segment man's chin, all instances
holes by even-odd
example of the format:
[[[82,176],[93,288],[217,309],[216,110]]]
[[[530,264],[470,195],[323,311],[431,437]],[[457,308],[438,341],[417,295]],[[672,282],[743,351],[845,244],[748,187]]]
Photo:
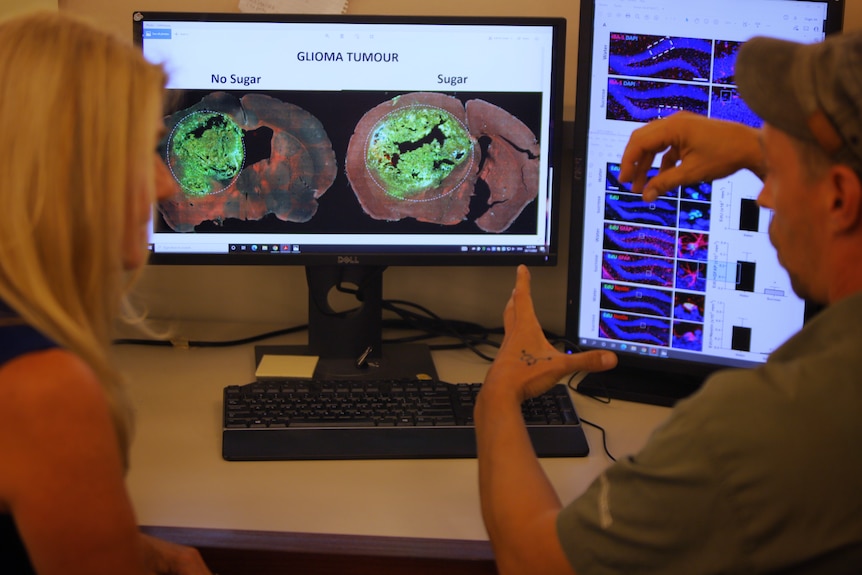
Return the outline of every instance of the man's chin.
[[[814,291],[807,286],[794,274],[789,274],[792,290],[799,298],[805,301],[820,305],[827,305],[827,298],[814,293]]]

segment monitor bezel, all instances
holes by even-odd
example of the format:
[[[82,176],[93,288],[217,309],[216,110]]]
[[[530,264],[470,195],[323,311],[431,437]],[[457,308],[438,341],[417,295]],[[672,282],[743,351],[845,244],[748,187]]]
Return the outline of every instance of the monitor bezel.
[[[148,261],[150,265],[309,265],[440,266],[509,266],[523,263],[532,266],[554,266],[558,264],[563,185],[569,181],[568,164],[563,162],[565,128],[563,119],[566,39],[566,19],[561,17],[461,16],[398,16],[392,15],[236,13],[172,11],[133,11],[133,43],[141,48],[143,22],[182,20],[204,22],[257,22],[438,25],[456,26],[497,25],[550,27],[553,32],[553,44],[550,103],[549,148],[548,168],[553,170],[553,177],[549,179],[548,245],[535,252],[462,252],[453,247],[451,251],[422,252],[400,244],[389,250],[375,247],[372,252],[345,246],[325,252],[308,252],[297,254],[247,254],[242,256],[220,253],[176,253],[151,251]],[[494,234],[488,233],[489,245],[493,245]]]

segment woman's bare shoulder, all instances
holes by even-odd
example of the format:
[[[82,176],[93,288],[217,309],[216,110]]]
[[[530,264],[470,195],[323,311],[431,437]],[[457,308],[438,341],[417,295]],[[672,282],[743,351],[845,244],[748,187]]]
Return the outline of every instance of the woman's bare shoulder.
[[[44,468],[54,464],[59,464],[71,458],[101,460],[118,458],[118,446],[108,400],[96,374],[81,358],[62,348],[26,354],[7,363],[0,368],[0,445],[0,457],[4,462],[5,473],[0,473],[0,500],[21,488]]]
[[[14,359],[0,367],[0,394],[4,399],[0,404],[0,414],[7,410],[25,416],[29,413],[29,408],[37,409],[65,406],[70,408],[76,406],[84,407],[94,403],[93,407],[106,406],[106,400],[103,389],[95,373],[85,361],[70,351],[60,348],[46,350],[25,354]],[[12,412],[4,415],[14,416]]]
[[[42,573],[136,573],[141,560],[140,541],[132,506],[125,487],[123,462],[108,398],[95,372],[80,358],[61,348],[20,356],[0,368],[0,449],[0,512],[11,513],[32,560]]]

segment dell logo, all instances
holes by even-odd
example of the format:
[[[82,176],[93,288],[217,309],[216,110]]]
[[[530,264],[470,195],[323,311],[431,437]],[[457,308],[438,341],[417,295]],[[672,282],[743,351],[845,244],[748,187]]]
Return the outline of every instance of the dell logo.
[[[355,256],[337,256],[337,264],[359,264],[359,258]]]

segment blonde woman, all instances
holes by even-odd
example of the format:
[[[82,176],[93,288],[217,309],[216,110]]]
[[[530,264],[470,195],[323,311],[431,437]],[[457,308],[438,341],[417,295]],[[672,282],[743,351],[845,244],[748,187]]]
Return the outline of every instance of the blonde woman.
[[[131,416],[121,378],[108,359],[111,326],[120,313],[131,273],[146,259],[146,229],[152,201],[172,192],[169,173],[154,153],[162,126],[164,72],[146,62],[133,47],[63,13],[38,13],[0,22],[0,129],[5,145],[0,158],[0,471],[0,573],[37,573],[41,575],[177,573],[209,574],[197,551],[140,535],[124,481],[131,434]]]

